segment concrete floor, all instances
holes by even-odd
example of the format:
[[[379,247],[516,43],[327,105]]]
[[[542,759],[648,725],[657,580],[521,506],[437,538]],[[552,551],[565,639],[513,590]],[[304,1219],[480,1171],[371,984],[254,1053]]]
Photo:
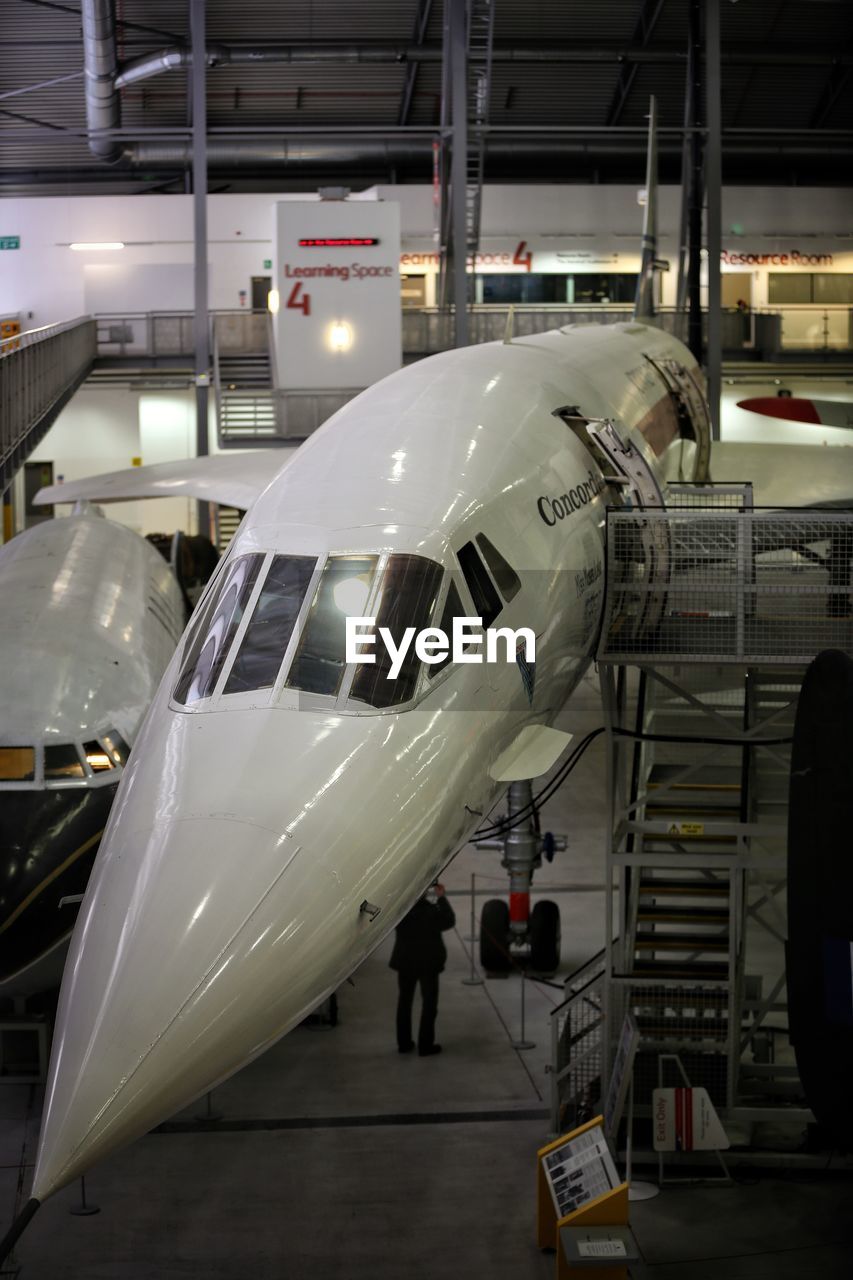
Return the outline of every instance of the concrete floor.
[[[336,1274],[351,1280],[446,1280],[487,1276],[492,1280],[533,1280],[554,1275],[554,1256],[540,1253],[535,1244],[536,1149],[547,1139],[548,1016],[560,992],[531,982],[526,985],[526,1032],[536,1047],[522,1052],[510,1044],[520,1031],[520,980],[517,976],[469,987],[469,885],[475,872],[478,903],[506,889],[496,856],[467,849],[444,875],[457,913],[457,930],[448,936],[449,962],[442,980],[438,1031],[445,1053],[432,1059],[398,1056],[394,1038],[395,975],[388,969],[389,939],[340,992],[340,1026],[303,1026],[216,1092],[211,1104],[222,1120],[199,1124],[203,1102],[92,1171],[86,1191],[102,1212],[92,1217],[71,1216],[80,1186],[65,1190],[42,1208],[18,1246],[15,1264],[2,1273],[35,1280],[177,1280],[190,1276],[236,1280],[306,1280]],[[853,1274],[850,1182],[785,1175],[741,1185],[666,1188],[656,1200],[632,1205],[631,1218],[645,1261],[631,1272],[637,1280],[732,1280],[819,1275],[826,1280]],[[598,740],[548,809],[546,825],[569,835],[571,848],[540,874],[537,891],[559,899],[563,915],[563,969],[567,974],[599,949],[603,935],[603,744]],[[26,1195],[37,1138],[42,1090],[25,1086],[0,1086],[0,1226],[11,1218],[19,1195]],[[602,720],[596,686],[590,676],[564,716],[564,726],[579,736]]]

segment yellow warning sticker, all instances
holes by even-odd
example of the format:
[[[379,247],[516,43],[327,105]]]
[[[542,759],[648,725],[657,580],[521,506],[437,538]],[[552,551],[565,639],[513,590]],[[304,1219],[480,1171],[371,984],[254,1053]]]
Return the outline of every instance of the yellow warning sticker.
[[[678,824],[672,823],[668,829],[669,836],[694,837],[703,836],[705,829],[704,824],[700,823],[682,823]]]

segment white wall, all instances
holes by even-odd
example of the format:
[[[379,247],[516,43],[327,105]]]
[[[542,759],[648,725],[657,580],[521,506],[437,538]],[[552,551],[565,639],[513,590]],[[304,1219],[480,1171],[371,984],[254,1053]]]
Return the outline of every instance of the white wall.
[[[20,234],[21,249],[0,253],[0,314],[21,312],[27,329],[85,314],[84,267],[118,257],[130,267],[192,262],[192,197],[183,195],[121,196],[11,198],[0,201],[0,234]],[[513,270],[511,259],[521,240],[534,255],[534,270],[604,269],[595,259],[604,255],[611,270],[636,271],[642,217],[635,186],[505,186],[487,186],[483,192],[483,254],[506,254],[510,264],[492,264],[501,270]],[[853,271],[853,202],[848,189],[737,188],[723,191],[723,247],[730,252],[761,253],[798,251],[833,254],[833,269]],[[271,274],[264,262],[272,259],[272,209],[277,200],[306,200],[306,196],[262,194],[210,195],[208,203],[211,308],[236,308],[253,275]],[[431,186],[379,187],[361,196],[391,200],[400,204],[403,253],[432,254],[436,249]],[[680,190],[672,186],[660,188],[660,250],[675,265]],[[66,245],[74,241],[121,240],[128,246],[117,255],[71,252]],[[143,310],[142,299],[130,288],[115,299],[115,310]],[[766,302],[766,268],[755,267],[754,305]],[[664,279],[664,300],[672,301],[674,270]],[[162,309],[176,306],[165,289]]]

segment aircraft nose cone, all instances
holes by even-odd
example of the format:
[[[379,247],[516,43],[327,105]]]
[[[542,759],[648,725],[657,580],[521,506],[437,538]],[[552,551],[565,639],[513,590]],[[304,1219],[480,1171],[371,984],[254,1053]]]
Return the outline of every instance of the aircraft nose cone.
[[[304,1000],[298,982],[284,984],[278,957],[298,955],[307,914],[297,840],[240,820],[196,818],[161,822],[105,842],[81,910],[64,977],[32,1195],[42,1200],[109,1152],[147,1131],[217,1082],[283,1032]]]

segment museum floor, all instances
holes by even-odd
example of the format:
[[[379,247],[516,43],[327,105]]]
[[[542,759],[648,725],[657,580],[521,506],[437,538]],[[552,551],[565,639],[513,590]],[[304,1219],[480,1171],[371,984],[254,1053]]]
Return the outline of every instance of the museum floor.
[[[547,1137],[548,1015],[560,993],[533,983],[527,985],[527,1033],[536,1048],[516,1051],[509,1042],[519,1034],[519,978],[468,985],[469,886],[473,869],[479,891],[501,894],[506,884],[495,855],[466,850],[445,875],[458,918],[441,987],[439,1038],[445,1050],[438,1058],[399,1057],[392,1032],[396,979],[387,966],[388,941],[341,991],[339,1026],[304,1026],[214,1093],[212,1104],[221,1121],[198,1125],[204,1103],[189,1108],[167,1132],[153,1133],[92,1171],[86,1191],[102,1212],[89,1218],[68,1214],[79,1198],[79,1185],[65,1190],[42,1208],[18,1246],[16,1267],[23,1280],[183,1280],[187,1277],[294,1280],[336,1275],[352,1280],[538,1279],[554,1275],[554,1256],[541,1254],[535,1244],[535,1152]],[[849,1175],[824,1176],[793,1167],[771,1174],[739,1170],[735,1184],[666,1187],[658,1198],[631,1207],[631,1221],[643,1255],[634,1280],[750,1280],[820,1275],[825,1280],[853,1275],[853,1221]],[[602,845],[603,749],[598,741],[549,810],[549,824],[570,835],[570,850],[542,872],[537,891],[560,885],[565,973],[599,949],[603,932]],[[24,1086],[0,1087],[0,1210],[4,1228],[13,1213],[21,1165],[26,1190],[37,1139],[42,1090]],[[578,735],[601,721],[597,691],[591,676],[572,706],[570,729]]]

